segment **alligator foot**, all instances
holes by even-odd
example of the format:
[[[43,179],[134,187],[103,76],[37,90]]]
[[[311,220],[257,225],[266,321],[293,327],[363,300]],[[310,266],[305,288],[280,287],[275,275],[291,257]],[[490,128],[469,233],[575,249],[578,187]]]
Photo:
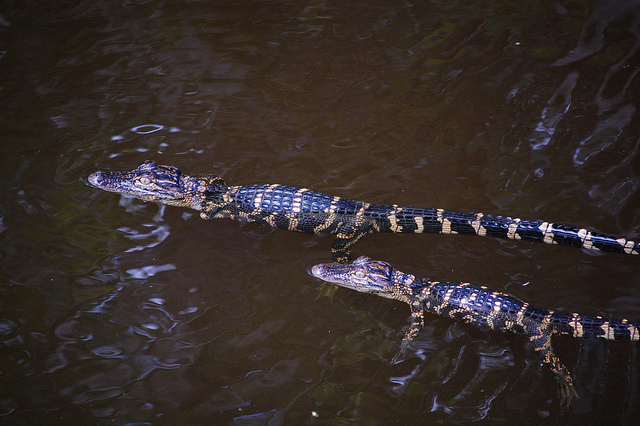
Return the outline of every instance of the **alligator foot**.
[[[579,397],[571,381],[568,381],[563,378],[558,378],[558,386],[560,401],[560,405],[562,409],[569,409],[574,396],[577,400]]]

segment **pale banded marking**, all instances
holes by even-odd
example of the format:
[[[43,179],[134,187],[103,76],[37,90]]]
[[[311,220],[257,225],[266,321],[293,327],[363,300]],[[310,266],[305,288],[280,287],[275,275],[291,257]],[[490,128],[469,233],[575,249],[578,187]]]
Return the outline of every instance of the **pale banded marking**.
[[[309,190],[305,188],[301,188],[293,194],[293,198],[291,206],[291,209],[293,213],[300,213],[302,209],[302,200],[303,194]]]
[[[363,203],[361,207],[355,214],[358,216],[364,216],[365,211],[370,207],[370,203]]]
[[[442,225],[440,233],[449,234],[456,234],[459,232],[455,231],[452,231],[451,226],[452,222],[448,219],[443,217],[444,210],[442,209],[437,209],[437,221],[441,223]]]
[[[593,243],[591,240],[591,232],[585,229],[580,229],[577,234],[580,239],[582,240],[582,244],[583,248],[588,249],[595,249],[597,248],[593,247]]]
[[[554,235],[553,230],[553,223],[544,222],[539,226],[539,230],[544,233],[543,240],[544,242],[548,244],[552,244],[554,243],[553,239]]]
[[[443,298],[443,305],[448,304],[448,302],[455,289],[456,288],[452,288],[448,289]]]
[[[573,337],[580,337],[584,336],[584,330],[581,322],[580,321],[580,315],[573,313],[571,321],[570,319],[569,324],[573,329]]]
[[[415,232],[418,233],[423,233],[424,229],[424,225],[423,218],[419,216],[416,216],[414,219],[417,228]]]
[[[638,331],[638,327],[637,327],[632,324],[628,324],[629,321],[626,319],[619,320],[622,324],[627,326],[627,329],[629,333],[630,339],[632,341],[636,341],[640,340],[640,336]]]
[[[447,234],[457,234],[457,232],[456,231],[452,231],[451,226],[452,222],[449,219],[443,218],[442,225],[442,231],[440,232]]]
[[[416,278],[414,275],[410,274],[405,274],[404,277],[403,284],[401,285],[406,286],[408,286],[412,284],[415,280]],[[425,312],[421,311],[422,315],[424,315],[424,313]]]
[[[615,333],[613,329],[610,325],[609,321],[605,321],[600,327],[605,333],[605,338],[611,340],[615,340]]]
[[[392,232],[399,232],[400,227],[398,225],[396,216],[393,214],[392,214],[388,216],[388,220],[390,221],[390,228]]]
[[[640,340],[640,336],[638,331],[638,327],[631,325],[629,325],[628,328],[630,335],[630,340],[635,341],[636,341]]]
[[[621,318],[620,323],[627,326],[627,329],[629,333],[629,337],[631,341],[636,341],[640,340],[640,335],[638,329],[638,327],[632,324],[627,324],[630,322],[626,319],[622,319]]]
[[[289,223],[288,228],[291,229],[296,229],[299,225],[299,218],[298,220],[295,216],[293,217],[289,217]],[[275,225],[275,221],[274,223],[273,227]],[[269,217],[271,217],[270,215]]]
[[[398,208],[398,206],[396,205],[392,205],[393,209],[393,210],[388,217],[388,219],[390,222],[390,228],[392,232],[401,232],[402,228],[402,226],[398,225],[396,214],[397,213],[403,210],[401,209],[403,208]]]
[[[270,225],[271,226],[275,228],[276,226],[275,219],[275,215],[269,215],[264,218],[264,221]]]
[[[549,310],[547,315],[542,318],[541,322],[541,326],[546,329],[548,326],[553,316],[554,311],[553,310]]]
[[[331,201],[329,206],[326,210],[325,208],[325,213],[335,213],[338,211],[339,205],[341,198],[337,196],[334,196]]]
[[[262,201],[265,195],[269,192],[273,190],[273,188],[278,186],[280,185],[269,185],[265,190],[259,193],[257,193],[254,199],[254,207],[259,209],[263,209],[262,202]]]
[[[319,234],[323,231],[327,229],[334,224],[337,220],[337,215],[334,213],[330,213],[329,215],[324,222],[320,224],[314,228],[314,232],[315,234]]]
[[[617,240],[623,247],[624,252],[627,254],[633,254],[637,253],[634,249],[635,244],[634,241],[632,241],[621,238]]]
[[[583,228],[582,228],[578,230],[577,234],[578,236],[581,240],[583,242],[588,238],[590,238],[590,234],[592,234],[587,230]]]
[[[529,304],[525,302],[521,307],[519,310],[516,315],[517,321],[519,324],[523,324],[524,322],[524,314],[526,310],[529,306]]]
[[[517,218],[516,218],[509,224],[508,228],[507,237],[510,239],[514,239],[519,240],[522,238],[516,233],[518,228],[518,227],[521,220]]]
[[[232,186],[234,187],[230,187],[229,191],[224,193],[222,198],[225,203],[229,203],[233,202],[238,191],[241,187],[239,186]]]
[[[265,196],[281,185],[275,184],[271,184],[263,191],[257,194],[254,200],[254,207],[259,209],[263,208],[262,205],[262,201]]]
[[[487,232],[487,229],[483,226],[481,224],[481,218],[484,216],[483,213],[478,213],[476,214],[476,218],[475,220],[471,222],[471,225],[475,231],[477,235],[482,236],[486,236]]]

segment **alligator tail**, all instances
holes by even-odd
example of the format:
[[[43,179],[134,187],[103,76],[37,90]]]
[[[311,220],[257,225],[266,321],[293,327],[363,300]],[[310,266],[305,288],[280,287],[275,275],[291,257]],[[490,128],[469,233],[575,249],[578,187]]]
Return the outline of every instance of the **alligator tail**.
[[[618,238],[594,232],[587,229],[574,227],[542,221],[529,221],[516,218],[452,211],[440,209],[431,209],[397,206],[386,206],[386,224],[381,231],[408,233],[437,233],[488,236],[498,238],[530,241],[610,252],[640,255],[640,242],[631,241],[624,238]],[[367,209],[370,211],[383,206],[372,205]]]
[[[623,319],[612,319],[598,316],[596,317],[582,316],[578,314],[555,313],[551,313],[550,324],[557,334],[566,334],[580,338],[603,338],[609,340],[632,341],[640,341],[640,323]]]

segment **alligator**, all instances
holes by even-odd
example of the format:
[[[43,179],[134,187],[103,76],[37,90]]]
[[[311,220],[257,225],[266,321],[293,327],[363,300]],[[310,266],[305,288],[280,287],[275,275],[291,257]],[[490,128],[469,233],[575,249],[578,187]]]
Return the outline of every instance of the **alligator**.
[[[161,165],[148,159],[137,168],[129,172],[98,171],[88,176],[88,183],[93,187],[134,197],[142,200],[195,209],[203,219],[228,218],[246,222],[255,222],[281,229],[316,234],[337,234],[332,249],[333,261],[344,263],[351,260],[351,249],[364,234],[378,232],[466,234],[538,242],[610,252],[640,255],[640,243],[601,234],[584,229],[542,221],[528,221],[515,218],[452,211],[443,209],[374,204],[332,196],[307,189],[275,184],[263,184],[244,186],[227,186],[222,177],[214,175],[186,175],[176,167]]]
[[[486,287],[466,283],[429,281],[396,270],[389,263],[362,256],[350,264],[328,263],[315,265],[309,271],[311,275],[324,281],[364,293],[369,293],[408,303],[411,309],[410,326],[393,361],[406,355],[409,345],[424,325],[424,312],[426,311],[458,320],[483,328],[489,328],[497,331],[526,334],[544,363],[552,370],[559,386],[561,405],[568,407],[575,392],[569,371],[554,353],[551,344],[551,335],[567,335],[579,338],[601,338],[611,340],[639,341],[640,337],[640,322],[607,318],[599,316],[593,317],[556,312],[531,306],[515,297],[504,293],[492,291]]]

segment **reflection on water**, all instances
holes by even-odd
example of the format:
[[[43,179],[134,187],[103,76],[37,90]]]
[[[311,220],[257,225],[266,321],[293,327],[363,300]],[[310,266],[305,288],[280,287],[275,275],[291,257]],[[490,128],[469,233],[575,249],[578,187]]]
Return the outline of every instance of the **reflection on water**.
[[[565,3],[463,1],[391,4],[387,2],[227,3],[195,2],[87,2],[0,6],[0,98],[3,141],[0,145],[0,421],[10,424],[75,423],[258,424],[356,422],[367,423],[463,423],[478,420],[536,423],[630,423],[638,417],[638,345],[556,339],[553,347],[572,372],[579,398],[565,413],[560,409],[554,382],[523,336],[502,335],[429,315],[408,359],[392,364],[409,314],[406,305],[338,289],[325,296],[305,272],[310,265],[328,259],[332,239],[225,221],[203,221],[193,211],[159,206],[87,188],[81,179],[97,169],[128,170],[148,159],[177,166],[188,173],[218,173],[230,184],[281,183],[374,202],[448,208],[573,224],[638,240],[640,233],[638,135],[639,6],[633,1],[592,1]],[[371,235],[358,244],[355,252],[384,260],[425,278],[484,283],[546,308],[640,320],[638,259],[548,246],[457,236]]]
[[[548,106],[543,109],[541,113],[541,120],[536,127],[536,132],[540,134],[536,138],[532,140],[531,149],[536,150],[544,149],[550,142],[556,131],[558,125],[568,112],[571,105],[571,95],[576,86],[579,73],[574,71],[563,81],[548,101]]]

